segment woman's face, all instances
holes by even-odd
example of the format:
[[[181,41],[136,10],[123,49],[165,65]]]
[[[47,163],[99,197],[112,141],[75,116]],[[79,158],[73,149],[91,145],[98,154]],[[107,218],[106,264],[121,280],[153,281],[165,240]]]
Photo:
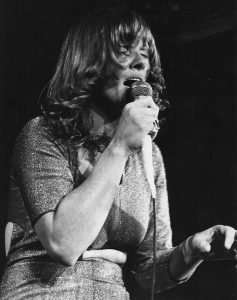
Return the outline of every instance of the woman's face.
[[[119,63],[123,66],[123,69],[117,69],[116,76],[107,80],[104,85],[102,91],[102,99],[98,99],[99,105],[107,115],[109,119],[113,120],[119,117],[126,102],[126,95],[128,87],[124,85],[124,82],[130,78],[138,78],[142,80],[142,81],[146,81],[150,67],[148,53],[148,49],[144,47],[142,40],[135,46],[129,48],[122,44],[120,50],[120,55],[118,59]]]

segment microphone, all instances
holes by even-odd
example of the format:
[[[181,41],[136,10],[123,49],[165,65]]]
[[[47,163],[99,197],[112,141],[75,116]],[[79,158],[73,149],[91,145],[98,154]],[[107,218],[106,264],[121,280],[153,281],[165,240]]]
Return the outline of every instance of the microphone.
[[[152,139],[150,135],[147,135],[145,138],[141,149],[142,153],[142,158],[145,177],[149,185],[149,186],[153,200],[154,199],[156,198],[156,189],[154,181],[154,170],[152,156]],[[139,96],[152,96],[153,93],[152,88],[149,83],[145,82],[139,80],[132,83],[129,89],[129,95],[132,100],[136,100]]]
[[[144,140],[142,147],[142,158],[145,177],[149,185],[151,193],[153,209],[153,220],[154,224],[153,237],[153,258],[152,271],[151,294],[151,300],[155,299],[154,298],[154,294],[156,279],[156,267],[157,255],[156,250],[157,246],[156,237],[156,210],[155,205],[156,193],[156,189],[154,179],[154,170],[152,156],[152,140],[156,135],[159,128],[158,125],[158,121],[154,123],[156,130],[153,129],[152,132],[147,135]],[[152,88],[149,83],[145,82],[139,80],[129,85],[129,95],[131,100],[136,100],[140,96],[152,96],[153,93]]]

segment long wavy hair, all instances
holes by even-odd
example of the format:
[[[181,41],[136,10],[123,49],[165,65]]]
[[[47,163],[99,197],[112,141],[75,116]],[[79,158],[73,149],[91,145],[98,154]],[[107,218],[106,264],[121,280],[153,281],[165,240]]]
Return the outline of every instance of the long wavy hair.
[[[45,119],[47,123],[53,130],[56,137],[65,139],[80,143],[84,142],[85,146],[91,147],[91,144],[97,144],[96,137],[91,134],[93,123],[90,113],[90,101],[96,86],[115,74],[117,68],[122,68],[118,60],[121,44],[132,45],[142,39],[148,47],[150,70],[147,80],[152,86],[154,94],[154,100],[161,109],[165,107],[165,101],[159,96],[165,88],[164,79],[162,73],[160,59],[152,34],[148,26],[141,16],[133,11],[126,9],[106,9],[89,14],[82,18],[72,26],[62,46],[61,51],[54,75],[50,81],[46,97],[41,99],[41,108]]]

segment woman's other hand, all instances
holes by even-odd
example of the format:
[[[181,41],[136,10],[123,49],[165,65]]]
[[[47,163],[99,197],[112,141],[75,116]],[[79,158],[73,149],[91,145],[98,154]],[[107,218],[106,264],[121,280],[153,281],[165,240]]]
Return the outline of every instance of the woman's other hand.
[[[233,259],[237,260],[237,231],[233,228],[229,226],[219,225],[210,228],[204,231],[197,233],[190,238],[188,242],[190,248],[192,252],[196,254],[197,256],[203,260],[222,260]]]

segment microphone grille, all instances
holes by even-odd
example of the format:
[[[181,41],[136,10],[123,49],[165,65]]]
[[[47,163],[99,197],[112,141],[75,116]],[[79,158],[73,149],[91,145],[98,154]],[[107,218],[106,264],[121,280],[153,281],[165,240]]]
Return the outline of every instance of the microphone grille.
[[[130,94],[132,99],[135,99],[140,96],[152,96],[153,93],[152,88],[149,83],[142,81],[135,81],[130,87]]]

